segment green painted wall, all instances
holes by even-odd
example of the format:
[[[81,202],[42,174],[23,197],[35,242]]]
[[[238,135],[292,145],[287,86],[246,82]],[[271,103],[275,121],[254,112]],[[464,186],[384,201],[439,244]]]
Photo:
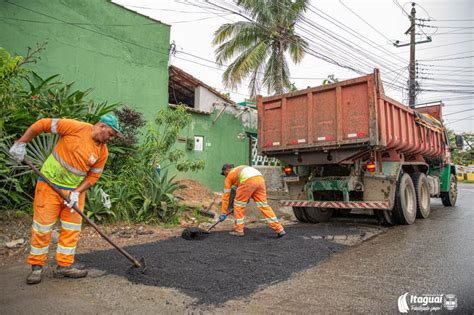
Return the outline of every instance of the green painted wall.
[[[218,111],[214,111],[211,115],[193,114],[193,123],[181,134],[189,138],[194,138],[194,136],[204,136],[203,152],[185,150],[188,158],[197,159],[201,159],[206,162],[206,166],[204,170],[195,173],[189,172],[185,174],[180,174],[179,178],[189,178],[196,179],[210,188],[215,191],[222,191],[224,181],[224,177],[220,175],[221,170],[223,163],[234,163],[235,165],[250,164],[250,146],[248,136],[240,140],[237,135],[251,131],[255,133],[255,130],[247,130],[243,125],[241,121],[230,114],[223,113],[213,125],[212,121],[216,118]],[[185,148],[185,144],[180,144],[179,148]]]
[[[46,50],[42,52],[40,62],[30,67],[44,77],[59,73],[63,82],[75,81],[77,89],[94,88],[90,98],[98,101],[119,102],[130,105],[145,114],[148,119],[161,107],[167,106],[168,96],[168,55],[170,26],[157,22],[116,5],[107,0],[10,0],[11,4],[2,0],[0,4],[0,45],[10,52],[25,55],[28,47],[35,47],[36,43],[48,42]]]
[[[127,104],[144,113],[147,119],[151,120],[159,109],[168,106],[168,55],[170,26],[152,20],[116,5],[106,0],[10,0],[11,4],[0,0],[0,45],[10,52],[25,55],[28,47],[34,47],[36,43],[47,41],[48,45],[42,53],[40,62],[30,67],[44,77],[59,73],[64,83],[75,81],[77,89],[93,88],[91,98],[97,101],[121,102]],[[213,124],[218,111],[210,115],[192,113],[193,123],[183,131],[182,135],[191,138],[198,136],[204,136],[204,147],[202,152],[186,151],[188,158],[205,160],[206,168],[199,172],[178,173],[178,178],[195,178],[216,192],[222,190],[224,178],[220,174],[222,163],[249,164],[249,139],[238,140],[237,135],[247,131],[240,120],[231,115],[225,113]],[[177,143],[177,148],[185,148],[184,144]],[[176,170],[171,169],[172,174],[177,174]]]

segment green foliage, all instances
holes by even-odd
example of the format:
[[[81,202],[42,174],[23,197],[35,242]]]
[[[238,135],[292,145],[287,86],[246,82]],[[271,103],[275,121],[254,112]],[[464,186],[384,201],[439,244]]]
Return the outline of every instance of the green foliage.
[[[27,209],[31,211],[31,204],[36,181],[36,177],[27,166],[17,164],[9,159],[8,150],[11,146],[13,141],[19,138],[32,123],[41,118],[50,117],[70,118],[95,123],[100,116],[115,109],[119,104],[96,103],[86,99],[91,90],[89,89],[84,91],[73,89],[74,83],[65,84],[60,81],[58,74],[43,78],[38,74],[25,68],[27,63],[35,63],[39,60],[38,53],[43,50],[45,45],[38,45],[35,50],[29,49],[26,57],[17,56],[13,57],[5,50],[0,47],[0,203],[0,209]],[[28,156],[36,166],[40,168],[53,149],[58,137],[53,135],[41,135],[30,142],[27,147]]]
[[[330,75],[328,75],[327,79],[323,80],[322,85],[326,85],[336,83],[340,81],[334,76],[336,75],[332,74]]]
[[[141,133],[141,129],[146,123],[143,114],[125,105],[123,108],[114,110],[115,114],[119,120],[122,131],[122,134],[116,137],[110,141],[108,146],[109,152],[109,157],[107,163],[107,169],[110,169],[117,174],[119,173],[121,168],[128,164],[128,159],[134,156],[137,150],[138,138]]]
[[[453,164],[466,166],[469,165],[474,164],[474,149],[472,146],[474,143],[474,135],[470,134],[464,134],[462,135],[464,143],[464,148],[457,148],[455,138],[455,133],[451,130],[448,129],[448,137],[449,145],[451,149],[451,159]]]
[[[3,48],[0,47],[0,80],[8,80],[13,77],[19,74],[20,69],[16,66],[19,64],[24,60],[21,56],[17,56],[13,57]]]
[[[48,117],[72,118],[93,123],[97,122],[101,115],[113,110],[118,117],[124,131],[122,135],[109,144],[109,157],[106,168],[97,186],[91,187],[86,194],[85,214],[96,222],[112,222],[118,220],[124,220],[132,222],[158,222],[166,224],[177,224],[177,214],[181,208],[179,201],[173,194],[177,189],[182,188],[173,177],[169,177],[167,168],[174,164],[179,171],[196,171],[204,168],[204,161],[185,159],[185,151],[175,148],[177,137],[191,121],[191,116],[182,105],[174,109],[166,108],[158,112],[154,121],[147,125],[141,142],[137,141],[145,121],[142,114],[128,107],[117,109],[117,104],[97,103],[87,99],[91,90],[76,90],[73,83],[64,84],[59,79],[59,75],[50,76],[45,78],[34,72],[25,70],[22,66],[26,61],[36,61],[32,55],[22,58],[12,57],[4,51],[0,51],[0,72],[4,79],[0,83],[0,210],[11,209],[31,211],[31,205],[37,178],[27,166],[18,164],[8,158],[8,151],[14,141],[33,123],[39,118]],[[27,146],[28,157],[39,169],[51,153],[58,139],[56,135],[44,134],[33,139]],[[112,206],[109,210],[102,204],[101,188],[110,196]],[[156,172],[156,165],[161,165],[162,170],[161,175]]]
[[[200,160],[194,161],[183,158],[185,154],[183,150],[173,148],[176,142],[177,137],[183,128],[190,124],[192,117],[186,110],[185,106],[179,105],[174,109],[166,108],[159,111],[156,116],[154,124],[148,124],[143,144],[140,149],[144,162],[150,166],[165,165],[168,163],[174,164],[179,171],[195,171],[203,169],[205,165],[204,161]]]
[[[161,110],[157,113],[155,121],[148,124],[143,141],[121,158],[112,163],[102,176],[101,183],[113,198],[112,207],[118,219],[139,222],[158,222],[172,224],[176,219],[176,215],[180,210],[179,200],[173,196],[173,192],[182,187],[175,182],[174,177],[169,177],[167,168],[173,163],[179,171],[191,171],[204,169],[204,161],[198,160],[189,160],[184,158],[184,151],[174,148],[178,135],[191,121],[191,116],[182,105],[176,109],[167,108]],[[128,112],[129,122],[133,121],[138,122],[132,125],[140,125],[141,120]],[[155,169],[157,165],[161,165],[161,176],[157,173]],[[132,128],[134,133],[138,132],[136,128]]]
[[[217,62],[223,64],[233,59],[223,74],[223,81],[227,87],[234,88],[240,84],[245,78],[250,80],[249,88],[251,96],[255,96],[259,91],[261,85],[265,85],[269,93],[274,92],[280,94],[291,89],[290,75],[286,55],[287,53],[293,62],[298,63],[303,59],[308,43],[295,32],[295,24],[299,22],[308,5],[308,0],[292,0],[272,1],[250,0],[238,0],[237,4],[242,8],[242,14],[251,17],[252,21],[240,21],[222,25],[214,34],[213,44],[217,46],[215,53]]]
[[[92,123],[97,122],[102,115],[115,109],[120,104],[109,104],[105,102],[97,103],[86,98],[92,90],[88,89],[83,91],[74,89],[74,82],[65,84],[59,80],[59,73],[45,78],[33,71],[29,71],[21,66],[28,62],[36,62],[38,58],[34,54],[27,56],[22,64],[23,58],[18,56],[14,58],[0,48],[0,76],[4,76],[0,83],[0,137],[10,136],[17,138],[33,123],[40,118],[51,117],[76,119]],[[12,64],[16,65],[12,71]]]
[[[153,170],[146,170],[143,174],[136,188],[143,201],[142,205],[136,214],[136,220],[147,222],[158,222],[169,223],[175,216],[180,208],[178,201],[180,200],[172,194],[173,192],[185,186],[174,183],[174,177],[168,179],[167,171],[162,172],[160,176]]]
[[[0,161],[3,161],[0,165],[0,199],[2,202],[0,209],[26,209],[30,210],[32,200],[33,200],[34,189],[37,177],[29,167],[23,164],[19,164],[9,158],[8,151],[12,144],[10,140],[5,140],[0,143]],[[41,168],[45,160],[51,153],[59,137],[53,134],[43,134],[36,137],[31,141],[27,145],[28,158],[36,167]]]

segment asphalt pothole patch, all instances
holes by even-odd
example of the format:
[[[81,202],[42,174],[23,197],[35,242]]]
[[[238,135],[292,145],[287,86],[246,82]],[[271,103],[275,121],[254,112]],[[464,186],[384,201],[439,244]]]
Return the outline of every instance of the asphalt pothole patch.
[[[177,289],[194,298],[200,304],[222,304],[231,299],[244,298],[269,285],[289,279],[293,274],[314,266],[329,258],[333,254],[368,238],[370,228],[328,223],[329,224],[303,224],[286,226],[287,236],[277,239],[274,232],[267,228],[247,229],[245,237],[234,237],[223,231],[213,233],[203,240],[195,241],[188,241],[178,237],[152,243],[127,247],[127,251],[137,258],[145,257],[148,267],[146,273],[130,272],[130,262],[114,250],[99,251],[78,255],[78,259],[89,267],[126,278],[133,283]],[[103,275],[98,270],[96,275]]]

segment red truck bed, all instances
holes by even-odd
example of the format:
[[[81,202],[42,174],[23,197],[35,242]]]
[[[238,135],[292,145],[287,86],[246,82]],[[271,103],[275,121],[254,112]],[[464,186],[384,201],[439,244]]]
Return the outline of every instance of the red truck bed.
[[[276,157],[298,151],[304,153],[351,148],[372,147],[428,157],[441,155],[444,150],[444,131],[440,121],[442,104],[414,110],[384,95],[382,83],[377,68],[373,74],[332,84],[269,97],[257,96],[259,151],[262,154]],[[419,114],[423,112],[431,114]]]

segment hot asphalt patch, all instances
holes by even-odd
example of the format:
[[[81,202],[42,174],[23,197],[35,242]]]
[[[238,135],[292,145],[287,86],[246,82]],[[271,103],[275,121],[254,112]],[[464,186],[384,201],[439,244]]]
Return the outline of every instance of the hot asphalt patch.
[[[208,304],[220,304],[232,299],[246,297],[265,286],[286,280],[293,274],[316,265],[326,259],[333,253],[341,251],[347,247],[316,236],[337,235],[364,235],[363,228],[355,226],[324,224],[311,225],[300,224],[286,227],[287,235],[282,238],[276,238],[274,232],[267,228],[247,229],[245,237],[230,236],[226,231],[214,232],[205,239],[198,241],[191,241],[178,237],[162,241],[125,248],[136,258],[145,257],[147,264],[147,271],[143,274],[129,269],[130,262],[114,250],[100,251],[78,255],[78,260],[85,263],[88,267],[103,270],[109,273],[128,278],[131,282],[154,286],[175,288],[197,299],[197,303]]]

